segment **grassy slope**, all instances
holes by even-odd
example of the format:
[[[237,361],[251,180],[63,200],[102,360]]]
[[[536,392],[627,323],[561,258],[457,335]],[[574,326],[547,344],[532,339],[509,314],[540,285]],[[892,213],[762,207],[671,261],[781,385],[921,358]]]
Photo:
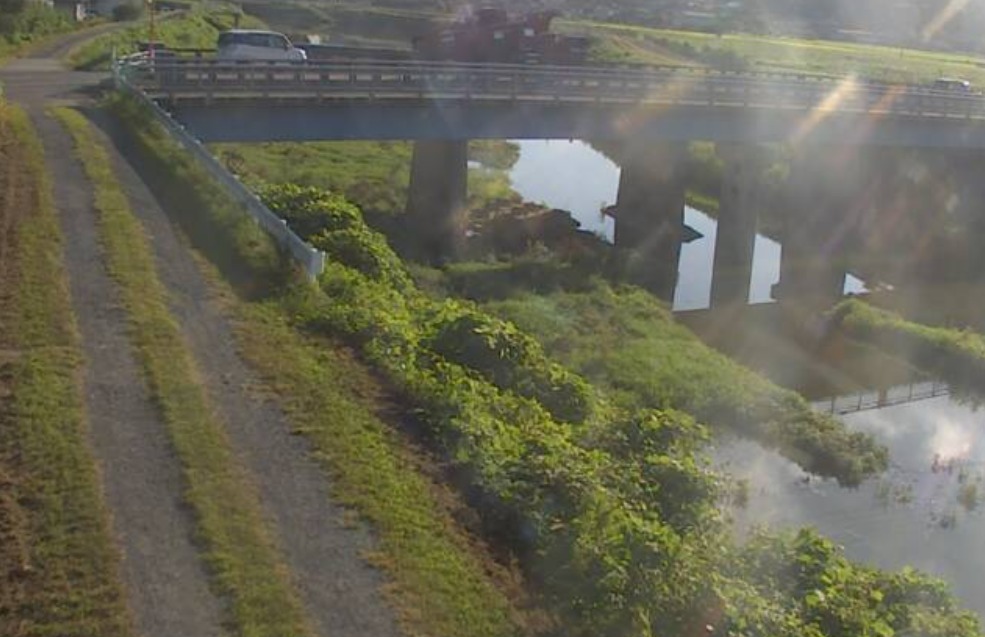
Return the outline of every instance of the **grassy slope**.
[[[78,26],[71,22],[62,14],[54,11],[35,3],[28,3],[27,7],[21,16],[15,27],[15,32],[4,34],[0,32],[0,66],[9,58],[15,56],[45,40],[74,29]]]
[[[333,494],[371,523],[380,543],[374,558],[391,582],[389,590],[409,635],[509,635],[521,632],[525,620],[514,609],[504,590],[517,588],[505,582],[511,577],[479,550],[445,504],[444,490],[436,486],[420,468],[429,462],[418,456],[395,431],[393,418],[377,415],[380,408],[365,369],[332,343],[309,341],[288,327],[288,313],[276,303],[239,303],[230,299],[240,319],[239,340],[248,358],[280,399],[295,427],[312,442],[319,460],[333,476]],[[255,236],[255,225],[246,220],[221,194],[214,183],[137,111],[121,101],[115,108],[169,183],[185,188],[183,206],[194,213],[192,223],[204,224],[190,232],[208,235],[210,242],[203,250],[227,272],[250,261],[254,278],[271,278],[272,263],[256,253],[264,238]],[[224,262],[228,253],[235,254],[236,263]]]
[[[644,47],[689,45],[693,47],[718,51],[731,51],[751,61],[753,70],[791,71],[839,75],[853,73],[868,77],[898,81],[924,82],[943,75],[963,77],[979,83],[985,83],[985,70],[979,66],[981,59],[969,54],[967,55],[834,41],[782,38],[741,34],[727,34],[719,37],[712,34],[583,21],[561,22],[564,30],[586,31],[608,40],[619,42],[628,37],[636,39],[637,46]],[[643,56],[639,61],[647,61]]]
[[[166,291],[157,276],[149,241],[117,183],[107,155],[84,118],[73,110],[61,109],[56,114],[73,135],[80,158],[95,189],[101,232],[109,271],[119,285],[132,328],[132,337],[152,391],[161,408],[175,448],[184,466],[188,500],[194,509],[218,588],[230,597],[232,619],[241,635],[298,636],[311,634],[300,603],[262,515],[256,491],[240,466],[210,406],[196,366],[169,311]]]
[[[234,22],[233,13],[229,11],[219,11],[207,12],[201,9],[193,9],[188,12],[159,20],[156,25],[156,40],[174,48],[195,48],[210,49],[215,47],[218,34],[223,29],[231,28]],[[75,69],[88,70],[108,68],[113,51],[120,55],[128,54],[137,50],[137,42],[149,40],[149,26],[146,20],[142,20],[133,26],[120,31],[98,37],[80,46],[69,55],[68,61]],[[254,18],[245,15],[240,25],[244,28],[263,28],[263,24]]]
[[[11,233],[0,232],[0,633],[6,637],[53,635],[94,635],[122,637],[134,634],[117,572],[119,557],[110,538],[107,510],[102,500],[97,469],[87,445],[79,368],[82,358],[62,261],[62,236],[57,222],[39,144],[24,114],[0,102],[0,226]]]
[[[294,183],[341,192],[367,210],[387,214],[403,213],[409,181],[412,146],[406,142],[313,142],[304,143],[216,144],[213,150],[229,169],[251,182]],[[495,169],[476,168],[469,171],[468,193],[471,203],[478,204],[512,195],[508,179],[501,171],[509,168],[515,160],[514,146],[506,143],[473,142],[470,148],[470,157],[488,164]]]
[[[836,325],[850,337],[872,344],[891,354],[907,359],[916,366],[947,381],[952,390],[976,403],[985,403],[985,336],[969,330],[929,326],[909,321],[895,313],[874,307],[858,300],[847,300],[838,305],[832,312],[832,317]]]
[[[506,300],[487,302],[484,307],[536,336],[552,356],[612,393],[618,403],[627,408],[672,408],[682,410],[709,424],[743,433],[779,450],[810,471],[852,484],[886,468],[886,451],[867,436],[849,433],[843,425],[828,417],[815,414],[798,395],[782,389],[709,348],[683,326],[676,324],[669,313],[650,295],[638,290],[619,290],[600,283],[593,290],[580,293],[558,292],[546,295],[520,295]]]

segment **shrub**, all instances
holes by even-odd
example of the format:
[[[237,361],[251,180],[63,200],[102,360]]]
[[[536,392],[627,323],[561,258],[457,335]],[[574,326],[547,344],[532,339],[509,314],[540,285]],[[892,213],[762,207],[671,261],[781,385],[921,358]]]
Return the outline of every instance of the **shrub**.
[[[514,391],[520,395],[536,400],[556,418],[567,422],[582,423],[591,415],[592,401],[590,389],[583,380],[547,359],[538,343],[511,323],[494,318],[472,306],[449,300],[440,306],[429,321],[427,345],[435,352],[449,360],[477,371],[498,387]]]
[[[112,19],[119,22],[124,21],[131,21],[140,18],[143,14],[143,8],[142,4],[132,3],[126,3],[115,6],[112,10]]]

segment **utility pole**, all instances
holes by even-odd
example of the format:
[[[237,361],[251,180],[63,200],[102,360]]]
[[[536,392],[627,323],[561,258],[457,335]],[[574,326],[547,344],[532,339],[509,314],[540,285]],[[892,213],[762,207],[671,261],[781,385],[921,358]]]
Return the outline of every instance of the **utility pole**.
[[[149,32],[149,58],[153,61],[155,57],[155,52],[156,30],[154,4],[154,0],[146,0],[149,16],[148,28]]]

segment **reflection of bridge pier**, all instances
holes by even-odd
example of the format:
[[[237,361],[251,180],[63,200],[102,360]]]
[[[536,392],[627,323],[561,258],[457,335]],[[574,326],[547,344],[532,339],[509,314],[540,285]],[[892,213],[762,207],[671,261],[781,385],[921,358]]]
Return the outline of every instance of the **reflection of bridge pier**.
[[[467,185],[467,140],[450,141],[418,141],[414,143],[405,220],[414,236],[418,255],[424,260],[435,262],[454,257],[460,253],[465,238]]]
[[[664,300],[672,301],[677,280],[679,255],[683,239],[685,186],[681,168],[686,147],[679,144],[648,145],[643,151],[630,150],[622,165],[616,207],[615,245],[622,255],[627,273],[632,279]]]

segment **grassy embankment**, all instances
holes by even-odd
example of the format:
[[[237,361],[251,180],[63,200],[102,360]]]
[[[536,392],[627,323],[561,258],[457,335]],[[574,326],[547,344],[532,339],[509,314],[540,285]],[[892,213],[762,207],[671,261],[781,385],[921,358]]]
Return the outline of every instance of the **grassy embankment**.
[[[569,305],[556,316],[587,316],[585,333],[561,332],[575,340],[560,348],[556,339],[546,346],[549,352],[582,373],[624,394],[632,387],[635,407],[674,407],[695,414],[699,419],[726,428],[735,428],[779,449],[808,469],[853,484],[883,468],[885,456],[869,439],[851,435],[836,421],[813,414],[805,402],[717,355],[667,317],[654,300],[641,319],[630,297],[598,290],[599,304],[611,320],[593,318],[588,301]],[[399,211],[406,192],[409,149],[405,144],[354,143],[342,144],[306,144],[220,145],[217,150],[226,164],[249,180],[312,185],[342,192],[368,210],[385,209],[389,215]],[[558,282],[548,263],[536,273],[536,263],[508,266],[465,265],[450,269],[448,290],[456,295],[477,298],[521,292],[539,277],[546,282],[540,291],[570,284],[589,274],[577,268]],[[721,168],[713,149],[703,144],[693,149],[688,173],[695,173],[694,184],[712,183]],[[583,346],[592,351],[589,334],[600,329],[613,344],[601,353],[612,358],[604,365],[565,357],[564,351]],[[491,165],[508,167],[516,159],[509,146],[487,144],[473,147],[472,157],[482,157]],[[617,347],[628,334],[615,326],[633,321],[633,347]],[[532,334],[550,340],[550,332],[530,328]],[[529,300],[537,308],[536,299],[530,298],[515,302],[518,307]],[[601,374],[589,374],[589,364]]]
[[[361,142],[274,143],[250,144],[215,144],[212,149],[226,167],[253,185],[264,183],[294,183],[341,192],[368,211],[386,216],[403,213],[410,176],[412,144],[408,142]],[[475,206],[499,199],[509,199],[513,197],[506,171],[515,163],[518,151],[516,145],[503,141],[473,141],[469,147],[469,158],[483,165],[469,170],[468,186],[469,204]]]
[[[550,362],[530,337],[465,303],[432,301],[418,291],[382,237],[365,226],[357,210],[338,196],[291,188],[270,190],[271,204],[313,232],[312,240],[329,252],[333,262],[317,287],[298,286],[266,305],[278,320],[306,333],[345,338],[395,387],[415,414],[415,430],[448,463],[451,478],[481,515],[487,535],[516,556],[568,634],[642,635],[686,633],[711,622],[714,632],[739,631],[752,635],[853,634],[929,626],[928,634],[977,635],[975,620],[959,612],[945,592],[921,597],[918,591],[939,586],[915,574],[890,575],[848,563],[831,544],[805,533],[742,547],[732,547],[716,513],[720,486],[695,455],[704,429],[682,414],[649,410],[629,414],[614,410],[604,391],[590,388],[572,373]],[[797,571],[796,577],[778,580],[774,574]]]
[[[237,12],[235,8],[207,10],[196,7],[184,13],[159,19],[155,28],[155,38],[170,48],[215,49],[218,32],[234,27]],[[81,70],[108,69],[114,49],[118,56],[136,52],[138,43],[149,39],[147,19],[143,19],[131,27],[95,38],[71,52],[67,61],[75,68]],[[264,28],[263,23],[249,15],[241,15],[241,28]]]
[[[262,297],[255,301],[230,299],[231,309],[239,320],[238,340],[244,352],[280,400],[294,426],[313,443],[317,459],[332,477],[332,494],[370,523],[380,543],[371,558],[386,572],[388,592],[409,634],[438,636],[451,635],[504,636],[529,632],[527,626],[539,621],[527,616],[522,585],[510,568],[498,565],[467,527],[471,526],[452,495],[436,479],[435,462],[404,438],[404,419],[367,371],[343,346],[294,328],[291,313],[278,298],[263,300],[264,293],[286,287],[276,264],[267,258],[270,244],[253,223],[246,221],[222,192],[139,108],[120,100],[113,110],[129,127],[144,156],[161,180],[159,186],[173,195],[171,210],[188,212],[180,220],[198,249],[204,252],[233,284],[248,284],[247,296]]]
[[[975,331],[924,325],[907,320],[898,314],[853,299],[842,302],[832,310],[830,318],[834,326],[850,337],[873,345],[896,356],[907,359],[917,367],[946,381],[957,395],[976,404],[985,403],[985,337]]]
[[[733,64],[745,70],[791,72],[839,76],[852,75],[879,80],[924,83],[942,76],[962,77],[979,84],[985,84],[985,70],[981,66],[981,58],[971,54],[950,53],[836,41],[784,38],[735,33],[720,35],[586,21],[562,21],[560,30],[586,32],[612,44],[603,51],[613,60],[649,62],[646,57],[619,45],[620,41],[630,40],[636,48],[663,50],[674,56],[712,67]]]
[[[207,548],[207,559],[212,568],[217,589],[229,599],[230,620],[240,635],[312,635],[298,598],[262,514],[256,490],[236,458],[211,406],[195,363],[168,308],[167,293],[157,275],[149,242],[116,179],[108,156],[86,119],[73,110],[57,109],[56,115],[73,136],[79,157],[94,188],[101,236],[110,274],[118,284],[132,330],[131,335],[152,394],[159,405],[177,453],[183,464],[187,490],[185,496],[196,513],[199,532]]]
[[[544,286],[537,295],[524,287],[523,263],[515,265],[462,264],[446,269],[444,283],[452,294],[481,301],[485,310],[512,322],[538,339],[548,354],[609,392],[618,406],[629,409],[652,408],[681,410],[722,431],[731,431],[752,438],[779,451],[811,473],[836,478],[850,486],[886,468],[886,451],[869,436],[849,432],[843,424],[828,416],[816,413],[795,393],[779,387],[706,346],[694,334],[676,322],[660,301],[640,289],[615,287],[598,279],[571,291],[570,285]]]
[[[28,2],[22,10],[15,13],[0,15],[0,66],[8,59],[45,40],[56,35],[72,30],[75,26],[63,13],[44,6],[42,3]]]
[[[125,605],[118,570],[119,556],[111,539],[108,516],[95,463],[88,446],[80,371],[82,356],[62,260],[63,238],[57,221],[40,145],[24,113],[0,101],[0,346],[0,634],[9,637],[53,635],[93,635],[126,637],[134,634],[132,620]]]

